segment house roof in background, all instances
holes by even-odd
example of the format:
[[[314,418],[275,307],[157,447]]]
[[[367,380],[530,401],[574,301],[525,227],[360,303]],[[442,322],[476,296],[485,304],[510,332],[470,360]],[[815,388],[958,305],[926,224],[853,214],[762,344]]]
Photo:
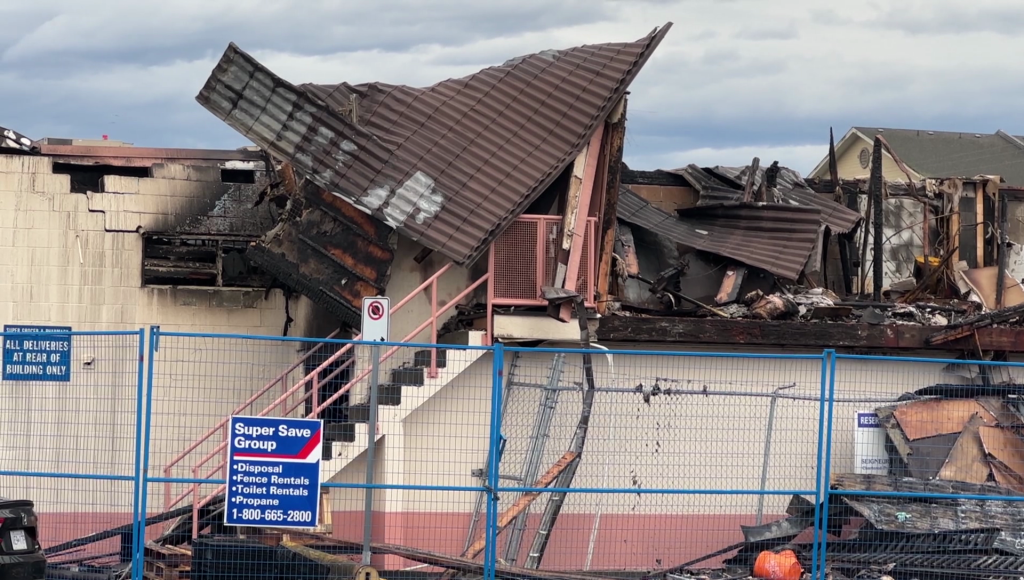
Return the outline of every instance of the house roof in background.
[[[870,147],[875,134],[882,135],[906,165],[922,177],[974,177],[980,175],[999,175],[1010,185],[1024,186],[1024,139],[1001,131],[992,134],[887,128],[861,126],[852,128],[837,146],[837,154],[859,142],[865,142],[865,147]],[[821,174],[820,168],[827,170],[827,156],[811,174],[824,178],[829,176]]]

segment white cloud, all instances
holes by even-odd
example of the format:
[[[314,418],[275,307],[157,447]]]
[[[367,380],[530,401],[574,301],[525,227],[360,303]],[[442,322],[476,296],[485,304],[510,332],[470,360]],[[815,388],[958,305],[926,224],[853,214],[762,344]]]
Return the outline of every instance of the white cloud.
[[[299,4],[278,0],[165,0],[157,4],[132,0],[54,0],[38,3],[0,2],[0,20],[15,23],[0,40],[3,123],[28,133],[54,126],[95,133],[93,120],[131,109],[146,119],[135,142],[232,146],[242,143],[193,101],[226,43],[233,40],[290,82],[380,81],[424,86],[539,50],[591,43],[634,40],[672,19],[676,25],[631,88],[631,132],[626,155],[638,160],[671,159],[684,153],[769,158],[769,150],[789,154],[802,172],[814,166],[798,153],[825,139],[830,125],[841,135],[851,124],[1024,133],[1024,117],[1015,101],[1024,86],[1024,66],[1011,31],[1024,23],[1024,5],[1016,0],[908,0],[899,3],[862,0],[823,3],[819,0],[573,0],[385,0],[363,4],[340,0],[310,0]]]

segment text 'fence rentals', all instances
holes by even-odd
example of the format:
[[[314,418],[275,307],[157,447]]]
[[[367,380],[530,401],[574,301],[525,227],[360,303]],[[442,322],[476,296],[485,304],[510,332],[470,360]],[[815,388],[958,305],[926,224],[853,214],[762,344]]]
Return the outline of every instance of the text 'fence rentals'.
[[[745,577],[854,576],[866,570],[918,578],[952,576],[1017,577],[1024,571],[1024,406],[1020,404],[1022,364],[838,354],[761,354],[489,346],[469,333],[466,344],[367,343],[339,340],[191,334],[160,331],[75,332],[63,327],[7,326],[3,332],[2,491],[0,526],[5,556],[45,561],[47,578],[125,579],[310,578],[362,574],[572,580],[617,577],[639,571],[650,577]]]

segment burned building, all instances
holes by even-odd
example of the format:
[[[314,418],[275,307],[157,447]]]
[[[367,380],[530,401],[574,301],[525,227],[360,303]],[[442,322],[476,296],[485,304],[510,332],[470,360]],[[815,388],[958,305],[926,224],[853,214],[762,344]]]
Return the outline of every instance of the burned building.
[[[315,359],[279,344],[240,361],[214,357],[187,385],[169,380],[151,459],[161,490],[149,492],[170,530],[146,548],[148,560],[184,562],[184,544],[204,555],[223,547],[217,533],[225,481],[190,481],[223,467],[216,436],[237,405],[254,398],[252,414],[319,418],[325,422],[321,477],[337,484],[323,500],[335,527],[311,540],[336,551],[352,550],[363,507],[361,454],[372,445],[388,481],[371,509],[374,566],[391,572],[424,565],[445,577],[480,572],[484,502],[499,510],[501,577],[580,580],[579,570],[639,570],[672,579],[699,563],[750,565],[765,545],[815,552],[798,538],[815,520],[807,499],[722,502],[711,508],[698,492],[645,503],[639,490],[708,490],[708,480],[730,480],[737,489],[764,491],[769,478],[781,490],[813,489],[820,484],[827,356],[842,353],[895,354],[1014,360],[1024,348],[1016,221],[1016,194],[995,176],[925,179],[806,180],[779,164],[638,171],[622,164],[629,87],[670,29],[666,25],[635,41],[543,51],[424,88],[379,84],[294,85],[231,44],[198,94],[199,103],[257,146],[227,153],[48,143],[29,145],[7,133],[0,177],[16,186],[14,199],[40,213],[75,205],[59,219],[85,220],[94,231],[78,254],[78,234],[63,233],[61,267],[106,258],[107,245],[130,244],[133,273],[118,288],[169,295],[197,325],[213,316],[254,322],[249,333],[357,336],[363,297],[391,296],[396,346],[382,356],[381,424],[370,431],[369,354],[364,346],[333,344]],[[1016,457],[992,450],[1017,419],[1014,409],[981,397],[941,432],[913,432],[912,421],[890,420],[905,395],[929,398],[950,372],[876,359],[850,362],[839,387],[862,391],[896,447],[884,482],[844,476],[857,454],[853,442],[835,438],[835,484],[869,491],[941,474],[945,464],[906,454],[921,439],[944,436],[946,456],[991,448],[970,474],[972,485],[1017,486]],[[521,485],[631,489],[591,502],[583,494],[476,491],[494,466]],[[866,519],[883,532],[895,526],[880,502],[847,501],[836,520]],[[257,303],[251,286],[281,302],[267,315],[210,313],[225,302]],[[206,400],[210,393],[229,393],[195,425],[179,425],[179,401]],[[783,464],[768,465],[778,400],[792,401],[781,421],[789,427]],[[975,373],[965,383],[1010,389],[1017,379]],[[850,404],[828,411],[838,425],[851,423],[860,409]],[[53,541],[62,557],[78,559],[76,537]],[[864,556],[835,533],[839,562]],[[492,423],[495,376],[508,403]],[[98,485],[81,493],[96,504],[114,504]],[[511,350],[503,368],[489,345],[540,347]],[[744,456],[764,433],[764,465]],[[28,309],[25,321],[55,321],[60,315]],[[55,521],[97,521],[49,509]],[[502,426],[500,457],[491,454],[495,426]],[[288,296],[309,310],[302,317],[287,309]],[[882,386],[880,371],[903,375]],[[748,405],[721,404],[723,397],[741,397]],[[281,536],[255,534],[260,541],[283,543]],[[352,562],[326,559],[349,573]],[[714,348],[730,356],[698,358]],[[279,372],[246,375],[250,366]]]

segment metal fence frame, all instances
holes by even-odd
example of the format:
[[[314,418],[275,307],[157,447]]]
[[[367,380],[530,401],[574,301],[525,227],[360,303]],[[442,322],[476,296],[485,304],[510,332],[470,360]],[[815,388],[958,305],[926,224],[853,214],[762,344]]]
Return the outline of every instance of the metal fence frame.
[[[486,481],[474,486],[451,486],[339,483],[322,483],[323,488],[374,489],[399,489],[419,491],[477,492],[486,496],[484,567],[484,578],[494,580],[497,562],[499,499],[501,493],[630,494],[749,496],[773,496],[798,495],[815,497],[815,523],[813,527],[812,578],[824,578],[828,543],[825,519],[832,499],[844,496],[861,496],[907,498],[993,500],[992,496],[978,495],[838,490],[831,489],[837,366],[843,360],[875,361],[893,363],[957,364],[964,360],[839,354],[830,349],[818,354],[794,355],[615,350],[507,347],[499,343],[492,346],[458,347],[492,353]],[[818,401],[818,432],[815,444],[817,461],[814,488],[793,490],[754,489],[612,488],[599,487],[537,488],[521,485],[504,486],[499,476],[502,413],[505,390],[504,374],[506,353],[588,354],[729,359],[820,360],[820,397]],[[135,402],[134,468],[130,474],[116,475],[78,473],[71,471],[38,471],[0,470],[0,475],[69,479],[86,479],[131,482],[133,487],[132,518],[132,579],[142,580],[142,571],[149,486],[162,483],[195,484],[224,484],[224,479],[210,478],[150,476],[154,373],[159,364],[158,357],[161,336],[235,339],[302,343],[321,342],[364,345],[369,343],[345,340],[172,332],[162,332],[157,325],[147,331],[70,332],[71,337],[96,336],[138,337],[138,357]],[[423,349],[449,348],[453,345],[394,343],[375,343],[382,346],[414,347]],[[977,365],[1024,368],[1024,363],[970,361]],[[999,501],[1024,501],[1024,496],[998,496]]]
[[[145,343],[146,331],[141,328],[136,331],[76,331],[56,333],[62,336],[68,336],[73,344],[76,337],[136,337],[138,341],[137,350],[138,360],[136,368],[135,405],[135,433],[132,452],[134,465],[131,474],[93,474],[68,471],[32,471],[5,469],[0,470],[0,476],[35,477],[50,479],[60,479],[131,482],[132,486],[132,508],[131,512],[132,530],[133,570],[136,556],[140,562],[144,543],[140,540],[143,536],[139,493],[144,476],[142,469],[142,452],[144,433],[144,427],[142,419],[144,411],[144,382],[146,359]],[[10,336],[35,336],[40,337],[51,336],[55,333],[0,333],[0,345]],[[141,565],[137,576],[141,580]]]

